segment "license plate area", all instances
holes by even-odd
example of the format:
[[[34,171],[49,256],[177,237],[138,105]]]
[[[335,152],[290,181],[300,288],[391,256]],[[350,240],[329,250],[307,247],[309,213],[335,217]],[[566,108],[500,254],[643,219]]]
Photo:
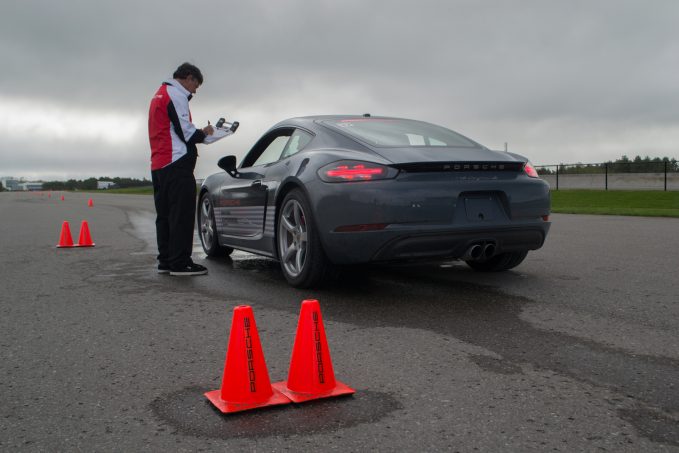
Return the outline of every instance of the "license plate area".
[[[491,222],[499,219],[503,219],[505,216],[497,196],[493,194],[464,195],[464,204],[466,213],[467,221],[475,223]]]

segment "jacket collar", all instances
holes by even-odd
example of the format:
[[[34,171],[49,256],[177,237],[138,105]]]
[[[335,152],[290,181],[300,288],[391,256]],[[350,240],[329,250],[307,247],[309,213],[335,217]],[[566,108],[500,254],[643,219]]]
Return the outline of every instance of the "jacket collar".
[[[190,100],[192,99],[192,94],[177,81],[178,80],[172,79],[167,79],[162,83],[167,85],[171,85],[176,88]]]

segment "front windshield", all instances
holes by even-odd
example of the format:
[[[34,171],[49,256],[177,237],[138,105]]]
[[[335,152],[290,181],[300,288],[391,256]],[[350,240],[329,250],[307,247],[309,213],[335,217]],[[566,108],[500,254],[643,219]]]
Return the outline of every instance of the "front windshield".
[[[353,137],[376,147],[456,147],[479,148],[478,144],[451,130],[425,122],[399,119],[363,118],[345,119],[323,120],[322,124],[345,133]]]

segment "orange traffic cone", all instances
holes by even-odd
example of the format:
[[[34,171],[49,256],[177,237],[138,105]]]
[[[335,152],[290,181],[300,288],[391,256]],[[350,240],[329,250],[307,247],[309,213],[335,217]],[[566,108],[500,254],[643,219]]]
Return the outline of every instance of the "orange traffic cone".
[[[64,201],[65,199],[64,195],[61,196],[61,201]]]
[[[88,207],[93,207],[93,200],[91,197],[88,201]]]
[[[62,226],[59,244],[55,247],[60,248],[65,248],[74,247],[69,225],[68,221],[63,221]]]
[[[48,193],[48,198],[51,198],[52,194],[50,193],[52,192]]]
[[[94,247],[95,245],[92,240],[91,237],[87,221],[83,220],[81,224],[79,239],[77,247]]]
[[[289,404],[290,400],[278,391],[272,388],[269,377],[252,309],[250,306],[242,305],[234,308],[231,328],[221,389],[205,393],[205,395],[215,407],[224,413],[237,412],[267,406]]]
[[[340,382],[335,379],[332,363],[326,337],[319,304],[317,300],[303,300],[288,375],[288,380],[273,384],[274,389],[279,390],[294,402],[298,403],[311,400],[355,393],[355,390]]]

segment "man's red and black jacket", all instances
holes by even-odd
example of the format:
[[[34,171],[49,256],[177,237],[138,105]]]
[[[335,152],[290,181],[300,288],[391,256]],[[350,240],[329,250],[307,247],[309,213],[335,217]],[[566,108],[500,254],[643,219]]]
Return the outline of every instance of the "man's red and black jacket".
[[[196,144],[203,142],[205,135],[202,130],[195,127],[192,123],[189,102],[192,96],[177,80],[166,80],[157,91],[150,104],[148,125],[151,150],[151,171],[157,170],[172,165],[194,169],[197,157],[197,151]]]

